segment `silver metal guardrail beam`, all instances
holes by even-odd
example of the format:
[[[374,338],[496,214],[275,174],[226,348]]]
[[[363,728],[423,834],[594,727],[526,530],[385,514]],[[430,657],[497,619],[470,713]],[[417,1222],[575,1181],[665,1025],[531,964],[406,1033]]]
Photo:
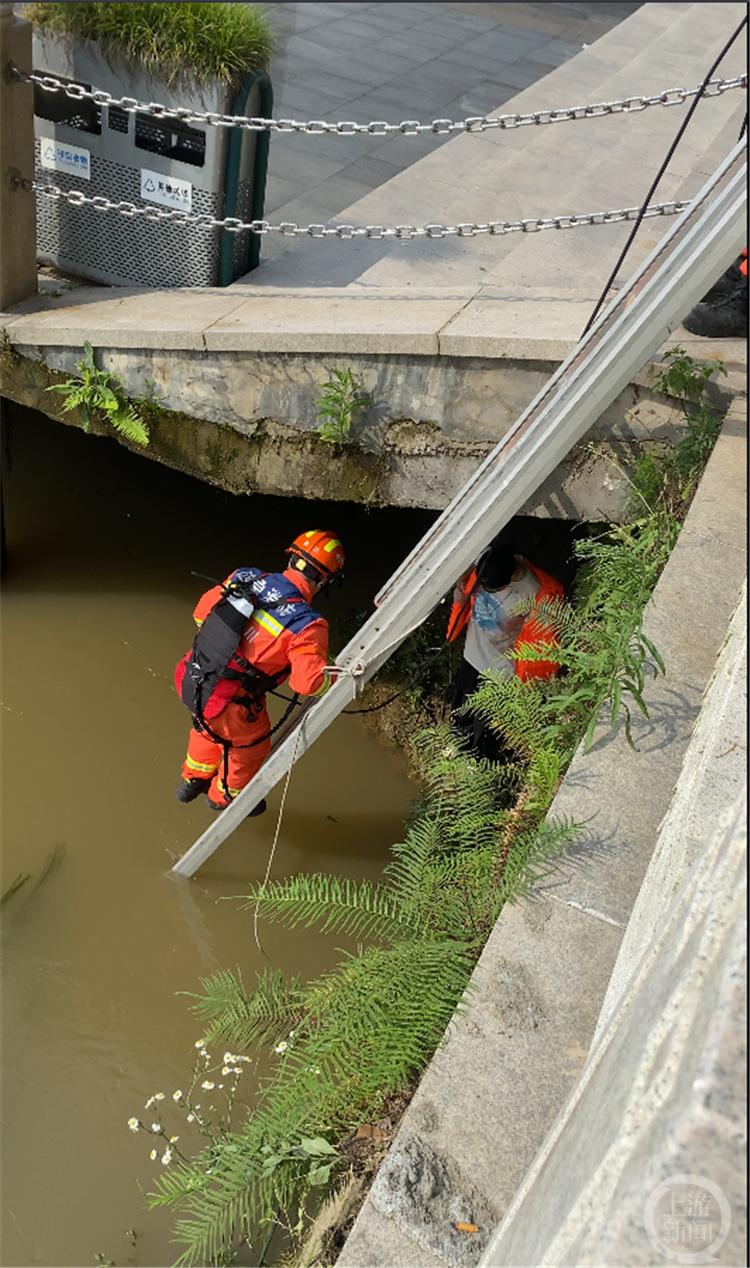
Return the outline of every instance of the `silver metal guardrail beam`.
[[[738,143],[638,270],[425,535],[376,598],[377,609],[337,658],[337,664],[350,670],[360,667],[359,682],[366,682],[432,610],[444,594],[526,502],[675,327],[746,244],[747,163],[744,142]],[[354,676],[343,676],[289,726],[261,770],[173,867],[174,874],[191,877],[357,694]]]

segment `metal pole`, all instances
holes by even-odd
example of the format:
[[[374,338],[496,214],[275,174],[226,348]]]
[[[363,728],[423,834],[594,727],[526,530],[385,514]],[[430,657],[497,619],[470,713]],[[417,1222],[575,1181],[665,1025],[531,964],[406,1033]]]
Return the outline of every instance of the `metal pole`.
[[[746,168],[745,145],[738,143],[679,219],[506,435],[450,504],[379,595],[379,607],[336,660],[343,667],[362,662],[364,682],[373,675],[505,524],[514,516],[654,352],[745,244]],[[353,698],[356,689],[351,676],[340,679],[321,700],[310,705],[302,719],[275,749],[255,777],[171,870],[191,876]]]
[[[30,84],[22,84],[10,77],[8,67],[12,63],[25,72],[32,71],[32,25],[14,14],[12,4],[3,2],[0,6],[0,310],[4,310],[37,292],[36,207],[34,194],[17,186],[16,178],[34,179],[33,89]]]

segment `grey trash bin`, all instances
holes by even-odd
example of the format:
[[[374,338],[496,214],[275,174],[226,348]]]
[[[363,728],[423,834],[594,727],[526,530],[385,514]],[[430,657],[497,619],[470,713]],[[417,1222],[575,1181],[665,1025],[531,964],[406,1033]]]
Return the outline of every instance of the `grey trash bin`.
[[[185,123],[79,100],[35,86],[36,180],[118,201],[174,207],[219,217],[263,218],[269,133]],[[37,193],[37,241],[40,260],[85,278],[109,284],[177,287],[226,285],[258,265],[260,239],[248,231],[237,233],[99,211],[87,205],[75,206]],[[238,89],[218,84],[171,89],[137,71],[124,77],[107,63],[94,43],[81,44],[34,32],[34,71],[106,91],[113,96],[225,113],[270,117],[272,102],[270,79],[265,72],[248,72]]]

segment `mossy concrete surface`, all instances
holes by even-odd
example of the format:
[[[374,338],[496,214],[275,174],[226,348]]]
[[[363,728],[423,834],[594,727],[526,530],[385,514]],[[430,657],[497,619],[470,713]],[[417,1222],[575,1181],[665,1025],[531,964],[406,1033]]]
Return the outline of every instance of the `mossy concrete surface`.
[[[336,357],[336,368],[350,368],[369,395],[372,405],[355,420],[349,443],[331,445],[317,435],[317,398],[331,371],[328,359],[308,355],[97,348],[97,361],[119,380],[149,423],[151,443],[139,453],[237,494],[262,493],[291,496],[303,491],[315,499],[443,509],[556,369],[554,363],[375,355]],[[643,450],[672,442],[682,425],[682,413],[650,390],[648,370],[640,382],[629,385],[603,414],[585,441],[576,446],[522,513],[565,519],[621,520],[627,509],[627,473]],[[80,348],[7,346],[2,357],[2,394],[70,425],[82,425],[77,412],[64,413],[60,396],[45,389],[75,371]],[[102,421],[90,427],[95,435],[112,434]]]

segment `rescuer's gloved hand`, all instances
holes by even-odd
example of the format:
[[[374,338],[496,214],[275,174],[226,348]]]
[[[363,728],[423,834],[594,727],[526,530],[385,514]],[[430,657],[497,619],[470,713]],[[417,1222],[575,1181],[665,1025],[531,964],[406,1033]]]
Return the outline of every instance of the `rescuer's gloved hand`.
[[[332,685],[334,678],[325,670],[323,681],[317,691],[310,696],[311,699],[319,699],[329,690]]]

